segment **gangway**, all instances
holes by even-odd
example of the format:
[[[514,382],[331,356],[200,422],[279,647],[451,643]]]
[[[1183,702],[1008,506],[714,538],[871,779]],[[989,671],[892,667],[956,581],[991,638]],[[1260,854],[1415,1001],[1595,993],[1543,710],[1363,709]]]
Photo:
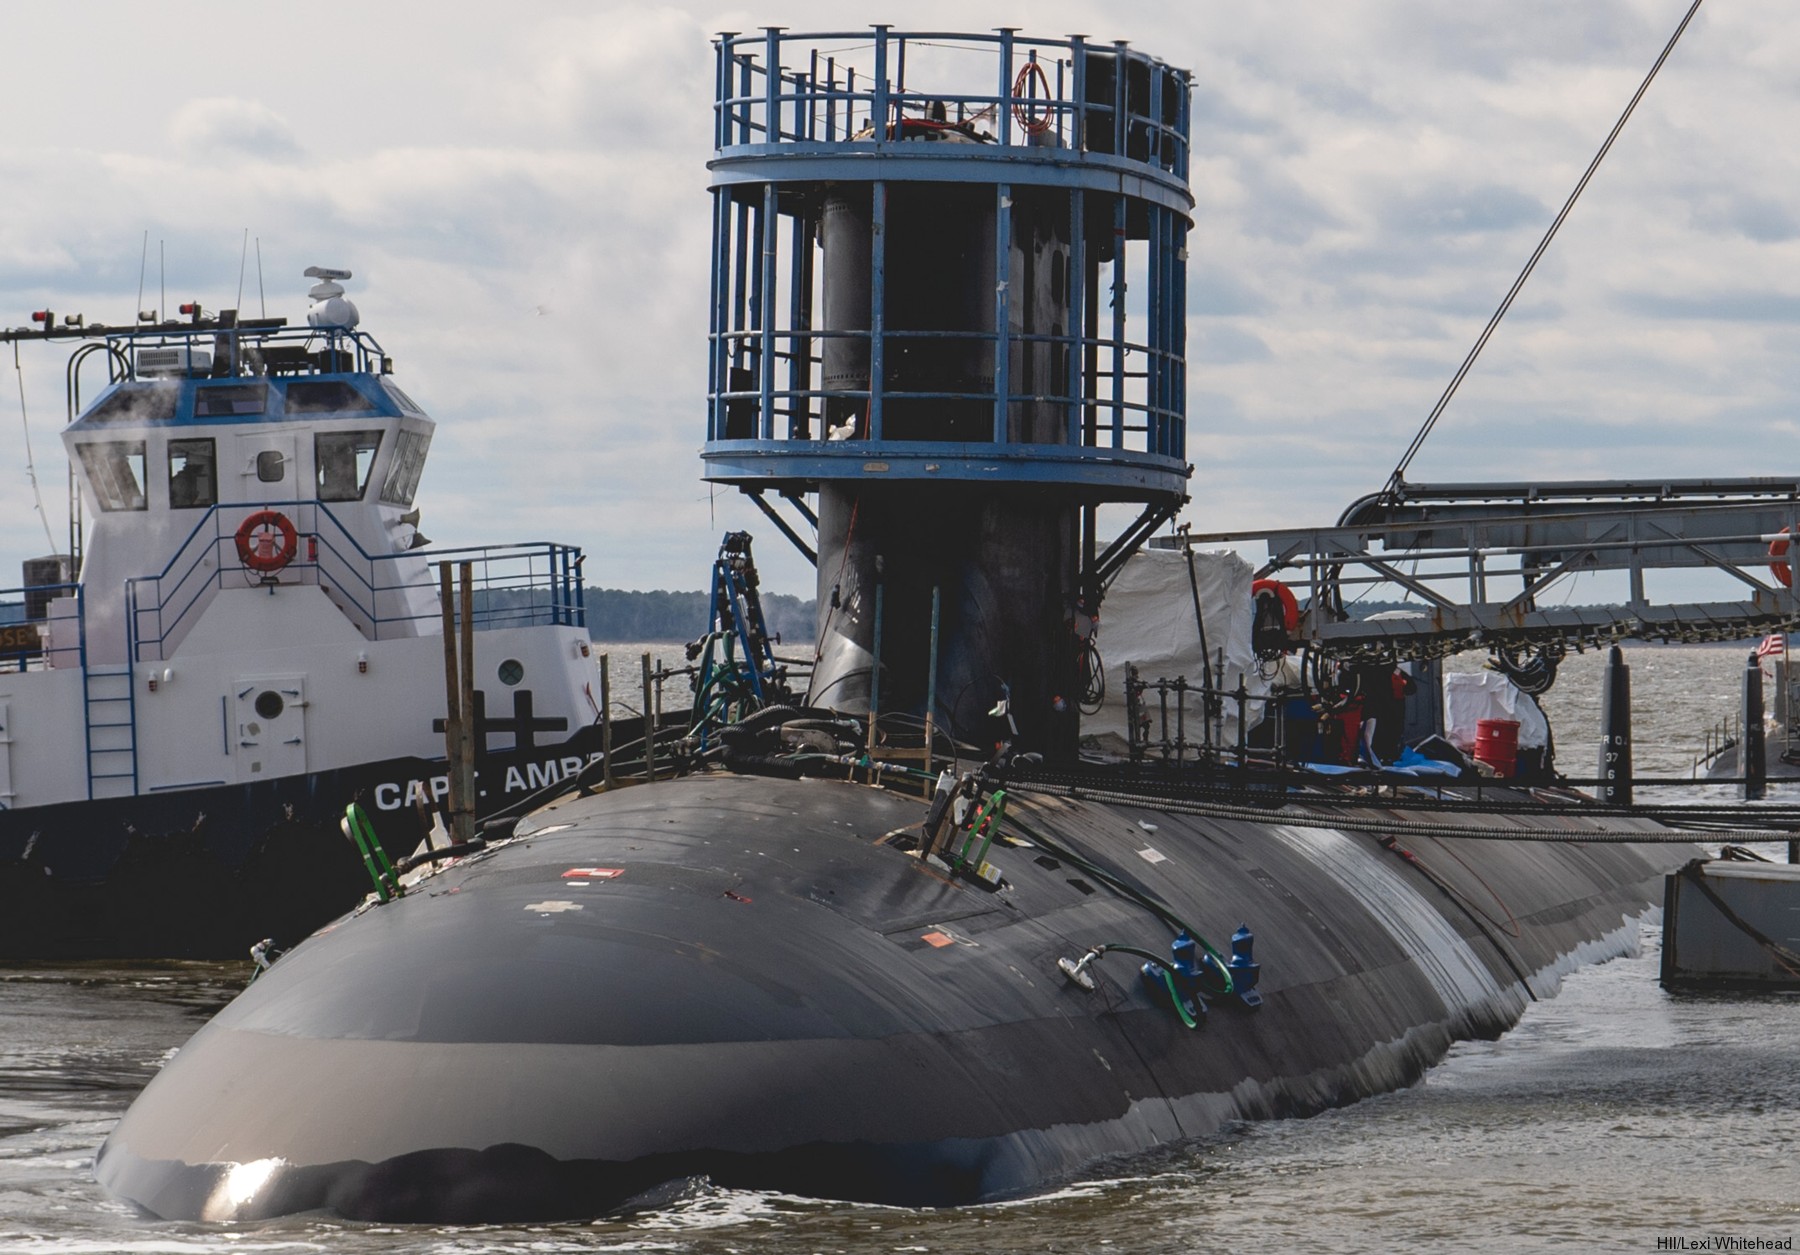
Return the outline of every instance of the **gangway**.
[[[1154,539],[1152,547],[1265,547],[1256,578],[1278,581],[1294,594],[1298,615],[1288,642],[1341,661],[1429,659],[1471,648],[1549,658],[1630,638],[1675,643],[1727,642],[1789,629],[1800,623],[1799,548],[1787,542],[1800,526],[1800,479],[1739,478],[1664,482],[1626,481],[1409,485],[1357,501],[1335,526],[1204,533],[1183,532]],[[1599,604],[1575,604],[1575,578],[1598,572],[1623,572],[1625,599]],[[1715,599],[1652,597],[1645,574],[1684,568],[1689,574],[1672,582],[1689,597],[1696,585],[1721,585]],[[1372,595],[1416,604],[1415,614],[1355,619],[1350,606]]]

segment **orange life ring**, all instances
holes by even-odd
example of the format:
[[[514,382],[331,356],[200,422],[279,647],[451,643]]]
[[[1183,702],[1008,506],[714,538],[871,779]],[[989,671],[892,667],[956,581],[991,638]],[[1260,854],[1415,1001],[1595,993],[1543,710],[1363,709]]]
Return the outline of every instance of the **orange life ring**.
[[[1257,579],[1252,584],[1252,604],[1267,595],[1275,596],[1281,607],[1284,626],[1290,640],[1297,634],[1299,623],[1299,610],[1296,597],[1290,588],[1283,583],[1269,579]]]
[[[1792,573],[1786,558],[1790,543],[1786,536],[1791,528],[1783,527],[1781,536],[1770,542],[1768,549],[1768,555],[1771,560],[1769,568],[1774,578],[1785,588],[1792,588]]]
[[[250,514],[236,531],[235,540],[239,560],[246,569],[265,574],[279,571],[292,561],[298,550],[298,535],[295,526],[285,515],[273,510],[265,510]]]

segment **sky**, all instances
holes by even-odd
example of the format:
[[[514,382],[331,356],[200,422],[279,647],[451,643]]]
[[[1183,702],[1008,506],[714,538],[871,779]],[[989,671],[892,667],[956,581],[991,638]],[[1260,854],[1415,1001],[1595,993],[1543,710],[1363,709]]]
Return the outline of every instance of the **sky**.
[[[1350,500],[1379,488],[1677,23],[1689,0],[1272,0],[1177,5],[913,0],[904,11],[772,0],[767,9],[558,3],[124,4],[12,6],[0,52],[9,105],[0,151],[0,325],[22,325],[43,306],[115,323],[144,308],[187,301],[304,317],[307,265],[346,266],[365,326],[396,360],[396,378],[440,423],[421,492],[422,530],[443,545],[554,539],[584,546],[589,584],[637,589],[703,587],[722,531],[751,529],[768,590],[811,595],[811,569],[741,496],[703,483],[712,34],[722,29],[853,30],[875,21],[915,30],[991,30],[1123,40],[1194,74],[1188,417],[1193,499],[1181,518],[1202,531],[1331,523]],[[1713,0],[1696,19],[1412,468],[1413,481],[1791,474],[1800,342],[1800,151],[1800,13],[1779,0]],[[49,543],[33,502],[25,450],[26,423],[53,533],[66,530],[63,347],[35,345],[5,359],[0,395],[0,586]]]

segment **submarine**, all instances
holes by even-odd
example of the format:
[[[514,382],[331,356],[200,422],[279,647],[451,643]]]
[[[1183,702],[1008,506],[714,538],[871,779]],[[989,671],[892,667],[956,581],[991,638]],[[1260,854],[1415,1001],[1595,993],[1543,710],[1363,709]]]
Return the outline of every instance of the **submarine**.
[[[741,490],[817,564],[819,624],[808,688],[788,693],[752,665],[698,691],[693,722],[651,743],[637,772],[584,770],[561,796],[428,864],[279,957],[165,1065],[98,1150],[95,1173],[109,1194],[166,1219],[238,1222],[315,1209],[382,1222],[497,1222],[604,1215],[683,1181],[897,1205],[946,1206],[1017,1196],[1240,1120],[1310,1114],[1414,1082],[1459,1039],[1498,1036],[1575,965],[1626,952],[1667,873],[1696,855],[1686,836],[1590,799],[1405,779],[1387,790],[1258,763],[1243,738],[1163,771],[1139,761],[1097,762],[1080,740],[1100,604],[1126,559],[1187,502],[1185,313],[1189,229],[1189,75],[1125,44],[993,34],[914,36],[881,25],[856,35],[726,34],[717,41],[706,478]],[[1104,541],[1102,511],[1131,521]]]

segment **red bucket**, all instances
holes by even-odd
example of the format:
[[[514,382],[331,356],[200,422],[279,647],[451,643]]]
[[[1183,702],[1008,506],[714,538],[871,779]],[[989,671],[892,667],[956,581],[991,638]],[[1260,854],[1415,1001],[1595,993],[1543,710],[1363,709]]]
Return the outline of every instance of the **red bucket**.
[[[1321,731],[1324,737],[1327,761],[1340,765],[1354,766],[1358,762],[1362,714],[1361,699],[1352,699],[1343,710],[1328,715],[1321,722]]]
[[[1477,722],[1477,733],[1473,757],[1489,764],[1502,777],[1512,777],[1516,771],[1519,725],[1517,720],[1483,719]]]

